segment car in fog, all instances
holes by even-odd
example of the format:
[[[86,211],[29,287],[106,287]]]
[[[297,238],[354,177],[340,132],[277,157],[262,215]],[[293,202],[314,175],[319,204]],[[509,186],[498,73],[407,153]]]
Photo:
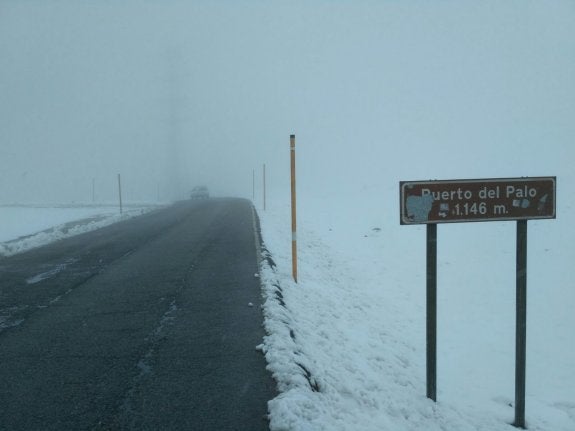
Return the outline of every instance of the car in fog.
[[[207,187],[205,186],[197,186],[192,189],[190,196],[191,199],[208,199],[209,197],[209,192]]]

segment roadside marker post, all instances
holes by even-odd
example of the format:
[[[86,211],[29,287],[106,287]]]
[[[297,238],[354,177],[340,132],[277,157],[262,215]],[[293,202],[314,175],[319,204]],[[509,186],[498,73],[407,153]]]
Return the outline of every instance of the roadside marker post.
[[[525,428],[526,347],[527,271],[527,221],[539,219],[556,219],[556,177],[525,177],[517,178],[429,181],[400,181],[400,225],[427,224],[426,339],[427,397],[436,402],[437,361],[437,224],[442,223],[500,221],[517,221],[516,258],[516,337],[515,354],[516,358],[515,381],[515,427]]]
[[[295,282],[297,283],[298,279],[297,256],[297,226],[296,195],[296,171],[295,148],[295,135],[291,134],[290,137],[290,159],[291,181],[291,220],[292,242],[292,275]]]
[[[119,198],[120,214],[124,213],[123,212],[122,201],[122,194],[121,181],[121,177],[119,173],[118,176],[118,188]]]
[[[263,210],[266,211],[266,166],[264,162],[263,167]]]

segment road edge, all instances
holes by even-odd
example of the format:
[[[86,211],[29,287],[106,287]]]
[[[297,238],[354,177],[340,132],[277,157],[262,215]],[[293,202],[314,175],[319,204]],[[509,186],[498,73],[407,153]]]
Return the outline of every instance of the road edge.
[[[266,368],[270,372],[277,385],[277,396],[268,402],[269,417],[271,430],[286,431],[286,419],[296,412],[287,413],[283,401],[287,392],[294,391],[304,393],[306,398],[312,397],[316,394],[322,392],[321,385],[309,369],[313,368],[306,365],[309,361],[295,331],[294,318],[288,304],[289,290],[292,286],[289,282],[286,286],[282,286],[280,275],[272,254],[266,246],[262,232],[260,218],[252,204],[255,241],[258,255],[259,271],[263,302],[262,308],[264,319],[265,336],[262,344],[257,347],[264,355],[268,364]],[[274,418],[274,411],[278,412],[278,418]]]

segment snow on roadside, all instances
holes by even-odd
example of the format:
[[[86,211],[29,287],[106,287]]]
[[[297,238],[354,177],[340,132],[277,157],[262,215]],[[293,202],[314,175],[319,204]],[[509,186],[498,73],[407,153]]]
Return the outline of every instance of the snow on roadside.
[[[14,206],[0,207],[0,256],[10,256],[69,237],[101,228],[117,222],[131,218],[152,210],[159,207],[152,205],[144,205],[126,208],[121,215],[116,207],[98,207],[94,206],[84,207],[18,207]]]
[[[299,284],[291,280],[291,237],[288,206],[270,204],[266,212],[259,212],[264,246],[261,275],[265,293],[264,314],[267,335],[262,346],[270,369],[278,383],[280,395],[269,403],[271,431],[468,430],[512,431],[514,372],[514,224],[486,223],[467,225],[470,242],[461,241],[463,225],[450,229],[439,229],[439,328],[438,379],[439,403],[434,403],[425,398],[425,313],[424,230],[419,227],[400,227],[395,219],[383,221],[381,208],[359,210],[360,204],[348,205],[349,212],[330,202],[306,203],[301,206],[299,237]],[[572,345],[566,338],[575,324],[575,318],[561,312],[558,318],[545,323],[553,333],[544,338],[531,322],[528,331],[528,365],[527,422],[530,430],[575,430],[575,397],[572,390],[575,379],[571,365],[575,357]],[[550,264],[550,255],[559,256],[565,243],[553,246],[556,234],[547,241],[545,222],[531,224],[535,244],[550,252],[541,259],[542,267]],[[536,262],[530,279],[534,285],[545,280],[568,292],[570,276],[558,274],[548,267],[554,277],[550,280]],[[544,309],[563,295],[547,292],[547,304],[530,305],[530,319],[545,320]],[[541,300],[542,294],[533,287],[532,297]],[[543,344],[552,334],[558,338],[556,342]],[[546,357],[541,349],[548,349],[554,356]],[[570,304],[573,294],[562,298]]]

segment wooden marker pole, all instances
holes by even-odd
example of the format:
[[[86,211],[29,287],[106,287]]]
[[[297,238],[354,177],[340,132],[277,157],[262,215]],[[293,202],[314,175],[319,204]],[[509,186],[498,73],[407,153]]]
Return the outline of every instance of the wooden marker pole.
[[[122,200],[122,196],[121,181],[121,177],[119,173],[118,176],[118,185],[119,199],[120,211],[121,215],[123,213]]]
[[[263,167],[263,209],[265,212],[266,208],[266,166],[264,162]]]
[[[295,154],[295,135],[290,135],[291,175],[291,207],[292,241],[292,273],[294,281],[297,283],[297,234],[296,211],[296,177]]]

